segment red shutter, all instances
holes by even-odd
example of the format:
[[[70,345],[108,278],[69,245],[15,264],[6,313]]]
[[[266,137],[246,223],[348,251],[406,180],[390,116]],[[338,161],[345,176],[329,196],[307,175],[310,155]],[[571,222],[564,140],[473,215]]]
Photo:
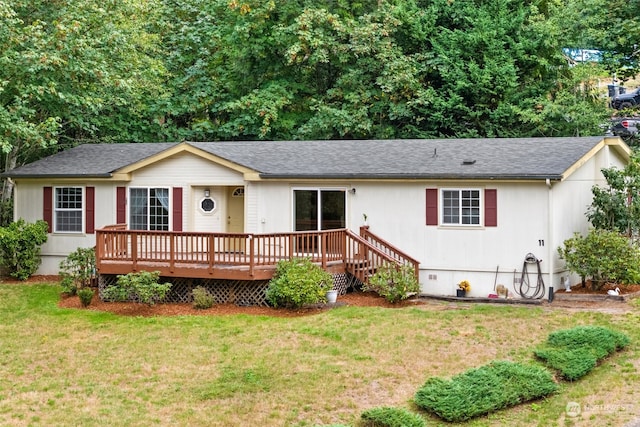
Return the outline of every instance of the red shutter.
[[[126,187],[116,187],[116,224],[126,224]]]
[[[48,223],[48,233],[52,233],[52,229],[53,221],[52,223],[53,214],[53,210],[52,206],[53,202],[53,198],[52,187],[43,187],[43,220]]]
[[[438,225],[438,189],[426,189],[426,225]]]
[[[94,234],[95,230],[95,187],[85,187],[85,195],[86,199],[85,204],[85,232],[88,234]]]
[[[484,200],[485,210],[484,214],[485,218],[485,227],[497,227],[497,189],[485,189]]]
[[[183,191],[182,187],[173,187],[173,213],[172,211],[173,218],[173,231],[182,231],[182,211],[183,195]]]

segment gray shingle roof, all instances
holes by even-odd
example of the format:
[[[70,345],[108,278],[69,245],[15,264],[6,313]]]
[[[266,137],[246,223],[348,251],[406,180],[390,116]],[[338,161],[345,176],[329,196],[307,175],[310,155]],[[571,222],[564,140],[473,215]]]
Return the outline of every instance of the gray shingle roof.
[[[190,144],[203,150],[260,172],[263,178],[376,178],[380,179],[407,178],[461,178],[560,179],[563,173],[601,141],[603,137],[566,138],[459,139],[401,140],[350,140],[194,143]],[[468,165],[462,165],[467,160],[475,163]]]
[[[602,141],[603,137],[566,137],[562,138],[521,138],[414,140],[363,140],[187,142],[192,146],[258,172],[262,178],[280,178],[301,179],[305,178],[386,179],[400,178],[433,179],[561,179],[564,172]],[[107,177],[119,169],[160,153],[178,143],[146,143],[142,144],[92,144],[82,145],[16,169],[4,175],[13,177]],[[462,164],[468,160],[473,164]]]
[[[18,178],[23,177],[109,177],[114,172],[126,166],[145,159],[178,144],[176,143],[116,143],[112,144],[86,144],[75,147],[15,169],[2,175]]]

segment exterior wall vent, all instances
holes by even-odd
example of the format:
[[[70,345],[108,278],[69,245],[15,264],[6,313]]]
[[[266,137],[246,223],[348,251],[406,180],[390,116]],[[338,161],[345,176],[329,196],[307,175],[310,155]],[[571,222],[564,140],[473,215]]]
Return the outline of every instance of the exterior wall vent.
[[[462,165],[472,165],[476,163],[476,160],[465,159],[464,161],[463,159]]]

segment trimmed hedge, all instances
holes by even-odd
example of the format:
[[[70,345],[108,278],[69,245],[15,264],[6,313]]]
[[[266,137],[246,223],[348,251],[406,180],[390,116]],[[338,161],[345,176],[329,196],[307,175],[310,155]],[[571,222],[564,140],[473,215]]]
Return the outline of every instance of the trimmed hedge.
[[[467,371],[448,380],[436,377],[430,378],[417,392],[415,396],[415,403],[421,408],[433,413],[450,422],[460,422],[504,408],[543,397],[555,392],[559,389],[550,372],[543,368],[506,361],[494,361],[487,365]]]
[[[419,415],[402,408],[384,407],[373,408],[366,411],[361,414],[362,424],[363,427],[423,427],[426,425],[424,419]]]
[[[601,360],[615,352],[627,346],[630,342],[629,337],[624,334],[599,326],[579,326],[571,329],[555,331],[549,334],[547,342],[534,351],[535,356],[542,360],[547,366],[558,371],[563,378],[571,381],[576,380],[588,374],[597,364]]]

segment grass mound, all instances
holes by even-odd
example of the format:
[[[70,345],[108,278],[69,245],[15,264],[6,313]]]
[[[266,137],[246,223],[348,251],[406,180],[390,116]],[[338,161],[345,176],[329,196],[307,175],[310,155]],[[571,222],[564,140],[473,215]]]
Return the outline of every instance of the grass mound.
[[[415,402],[418,406],[439,416],[448,422],[458,422],[521,403],[546,396],[557,391],[558,387],[549,371],[543,368],[504,361],[495,361],[487,365],[467,371],[448,380],[437,377],[430,378],[417,392],[415,396]]]
[[[362,426],[365,427],[423,427],[426,425],[424,419],[419,415],[402,408],[384,407],[373,408],[366,411],[361,414]]]
[[[613,353],[626,347],[630,341],[626,335],[604,327],[594,326],[579,326],[571,329],[555,331],[550,334],[546,343],[535,350],[534,354],[548,366],[558,371],[563,378],[571,381],[579,379],[589,373],[597,364],[601,360]]]

